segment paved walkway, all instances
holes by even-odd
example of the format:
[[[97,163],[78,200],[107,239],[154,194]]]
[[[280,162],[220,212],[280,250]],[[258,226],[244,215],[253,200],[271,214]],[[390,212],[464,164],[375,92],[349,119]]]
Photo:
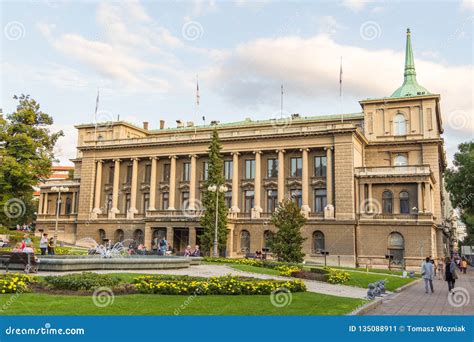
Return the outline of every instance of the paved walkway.
[[[434,294],[425,294],[424,281],[422,280],[401,292],[392,294],[388,296],[384,299],[382,304],[365,314],[368,315],[474,315],[474,268],[470,267],[467,274],[462,274],[458,273],[459,277],[456,281],[455,286],[459,290],[453,295],[448,294],[447,283],[443,280],[434,279]]]
[[[137,270],[136,273],[151,274],[162,274],[183,275],[207,277],[220,276],[229,274],[238,276],[251,277],[262,279],[269,279],[288,280],[288,278],[277,276],[246,272],[234,269],[225,265],[204,264],[200,265],[192,266],[190,268],[162,270]],[[341,297],[360,298],[365,298],[367,290],[366,289],[342,285],[336,285],[323,282],[308,280],[303,280],[309,292],[319,293],[328,295],[332,295]],[[111,270],[94,270],[95,273],[129,273],[134,271],[129,270],[125,271]],[[78,272],[49,272],[45,271],[38,274],[42,276],[67,274],[70,273],[80,273]]]

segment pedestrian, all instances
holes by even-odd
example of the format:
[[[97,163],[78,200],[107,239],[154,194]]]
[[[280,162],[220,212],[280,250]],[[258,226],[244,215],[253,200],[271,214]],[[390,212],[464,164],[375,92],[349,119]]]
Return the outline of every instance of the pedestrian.
[[[467,261],[465,257],[462,257],[461,264],[461,268],[463,273],[466,274],[467,268]]]
[[[443,258],[438,258],[438,263],[437,267],[438,271],[438,280],[441,280],[443,278],[444,274],[444,263]]]
[[[188,257],[191,256],[191,247],[189,244],[185,249],[184,253],[184,257]]]
[[[41,251],[41,255],[45,255],[48,248],[48,234],[46,233],[45,232],[41,238],[39,246]]]
[[[54,238],[50,238],[48,244],[48,255],[55,255],[55,249]]]
[[[159,255],[165,255],[168,248],[168,243],[164,236],[160,241],[159,244]]]
[[[445,280],[448,284],[448,292],[454,294],[455,280],[457,279],[456,268],[456,264],[450,257],[446,257],[445,264]]]
[[[200,257],[201,253],[200,250],[199,245],[195,245],[195,248],[191,254],[194,257]]]
[[[424,278],[425,286],[425,293],[429,293],[429,288],[431,291],[431,293],[434,293],[433,282],[432,282],[434,274],[434,267],[429,257],[427,257],[423,263],[421,269],[421,273],[423,280]]]

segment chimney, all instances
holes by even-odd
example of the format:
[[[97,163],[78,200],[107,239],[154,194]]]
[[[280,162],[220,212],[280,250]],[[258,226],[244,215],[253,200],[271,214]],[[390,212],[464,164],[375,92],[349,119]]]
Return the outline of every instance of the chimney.
[[[165,120],[160,120],[160,129],[164,129],[165,127]]]
[[[148,130],[149,128],[149,122],[143,122],[143,128],[144,130]]]

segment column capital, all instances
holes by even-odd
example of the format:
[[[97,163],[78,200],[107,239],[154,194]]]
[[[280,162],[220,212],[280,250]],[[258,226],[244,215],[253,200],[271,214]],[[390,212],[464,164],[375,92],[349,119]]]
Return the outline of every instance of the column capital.
[[[141,159],[137,157],[134,157],[129,159],[132,161],[138,161]]]
[[[104,160],[102,159],[98,159],[97,158],[96,163],[104,163]]]
[[[233,156],[235,155],[239,156],[240,154],[240,152],[231,152],[229,153]]]
[[[178,156],[176,155],[172,155],[167,158],[171,159],[178,159]]]
[[[122,160],[117,158],[112,160],[114,161],[112,162],[121,162]]]
[[[278,149],[274,151],[277,153],[281,153],[279,152],[283,153],[286,153],[286,150],[284,149]]]
[[[196,154],[191,154],[190,153],[189,158],[196,158],[196,159],[200,157]]]
[[[326,152],[328,150],[332,150],[335,148],[332,146],[327,146],[323,148]]]
[[[260,150],[256,151],[251,152],[254,154],[260,154],[264,153]]]
[[[152,160],[159,160],[159,157],[157,156],[150,156],[149,159]]]
[[[303,152],[310,152],[310,148],[301,148],[300,151]]]

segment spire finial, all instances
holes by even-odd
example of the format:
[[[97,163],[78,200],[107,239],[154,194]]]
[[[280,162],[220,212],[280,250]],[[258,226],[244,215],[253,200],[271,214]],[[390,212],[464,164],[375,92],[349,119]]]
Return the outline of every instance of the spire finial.
[[[405,81],[411,80],[415,80],[416,74],[413,53],[411,41],[411,33],[409,27],[407,30],[406,47],[405,64],[405,68],[404,75]]]

